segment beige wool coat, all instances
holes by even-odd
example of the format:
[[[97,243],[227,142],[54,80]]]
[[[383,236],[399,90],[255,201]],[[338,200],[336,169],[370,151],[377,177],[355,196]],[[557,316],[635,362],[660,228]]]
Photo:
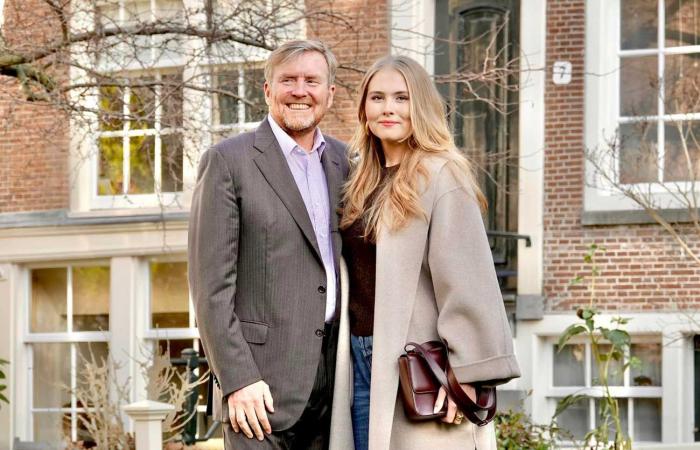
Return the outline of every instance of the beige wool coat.
[[[513,351],[512,340],[479,208],[472,192],[461,184],[453,173],[452,164],[434,156],[425,161],[431,177],[422,190],[421,202],[428,219],[415,218],[398,231],[379,230],[376,246],[376,275],[369,436],[369,450],[470,450],[490,450],[496,448],[493,424],[479,428],[465,420],[460,426],[435,422],[413,423],[408,421],[398,398],[398,359],[407,341],[421,342],[441,338],[448,342],[450,362],[460,383],[489,381],[496,385],[521,375]],[[330,450],[353,450],[351,410],[352,400],[352,364],[349,339],[347,268],[342,264],[342,310],[337,357]]]

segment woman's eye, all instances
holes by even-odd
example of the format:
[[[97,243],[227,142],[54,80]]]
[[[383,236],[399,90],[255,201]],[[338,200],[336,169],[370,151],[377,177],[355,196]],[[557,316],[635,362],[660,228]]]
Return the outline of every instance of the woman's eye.
[[[373,101],[378,101],[382,99],[382,97],[378,95],[374,95],[369,98]]]
[[[397,101],[401,102],[405,102],[409,100],[409,97],[407,96],[398,96],[397,99]]]

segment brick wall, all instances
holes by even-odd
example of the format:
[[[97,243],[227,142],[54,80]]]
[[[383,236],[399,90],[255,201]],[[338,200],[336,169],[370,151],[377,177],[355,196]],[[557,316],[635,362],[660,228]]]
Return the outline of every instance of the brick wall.
[[[66,116],[59,110],[44,103],[26,101],[20,94],[19,84],[14,78],[0,76],[0,213],[8,212],[46,210],[68,207],[68,122]],[[24,51],[38,48],[55,37],[60,31],[59,23],[49,10],[46,2],[39,0],[10,0],[4,3],[4,34],[10,47]]]
[[[311,11],[322,9],[326,12],[322,17],[309,23],[307,29],[309,37],[322,39],[329,44],[336,55],[341,66],[337,75],[337,90],[333,108],[326,117],[321,125],[323,131],[345,141],[350,138],[357,120],[356,107],[357,88],[362,77],[362,71],[366,70],[375,60],[389,52],[389,0],[374,1],[370,0],[306,0],[307,8]]]
[[[558,0],[547,2],[547,67],[545,143],[544,252],[544,290],[548,300],[548,309],[555,311],[568,311],[588,302],[588,290],[583,286],[570,287],[569,283],[575,276],[589,274],[590,266],[584,263],[583,256],[590,244],[596,243],[608,249],[599,260],[601,275],[596,282],[600,309],[630,311],[700,308],[700,267],[682,254],[678,245],[657,225],[586,227],[581,226],[581,213],[583,209],[584,165],[584,0]],[[556,60],[567,60],[573,63],[573,76],[571,84],[557,86],[552,83],[549,69]],[[694,242],[695,249],[700,249],[700,242]]]

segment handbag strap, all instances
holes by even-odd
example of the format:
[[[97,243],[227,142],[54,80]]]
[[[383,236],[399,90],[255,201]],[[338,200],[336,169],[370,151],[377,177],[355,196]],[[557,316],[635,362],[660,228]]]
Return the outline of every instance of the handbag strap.
[[[477,398],[476,403],[465,393],[455,376],[450,366],[448,358],[445,359],[446,363],[444,372],[439,366],[435,360],[429,355],[422,345],[414,342],[410,342],[406,344],[405,349],[407,352],[409,347],[413,347],[413,351],[425,360],[432,373],[440,384],[445,390],[448,396],[472,423],[481,426],[488,424],[494,417],[496,410],[496,395],[495,388],[489,388],[475,387]],[[486,418],[482,419],[476,414],[483,411],[487,411]]]

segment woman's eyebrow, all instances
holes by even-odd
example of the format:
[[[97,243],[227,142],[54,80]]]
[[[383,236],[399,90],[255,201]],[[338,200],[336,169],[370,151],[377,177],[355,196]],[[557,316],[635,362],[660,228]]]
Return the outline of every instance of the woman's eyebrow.
[[[392,93],[389,94],[393,95],[407,95],[408,93],[409,92],[403,90],[401,91],[396,91]],[[385,95],[386,93],[385,91],[381,91],[376,90],[372,91],[369,91],[368,94],[380,94]]]

